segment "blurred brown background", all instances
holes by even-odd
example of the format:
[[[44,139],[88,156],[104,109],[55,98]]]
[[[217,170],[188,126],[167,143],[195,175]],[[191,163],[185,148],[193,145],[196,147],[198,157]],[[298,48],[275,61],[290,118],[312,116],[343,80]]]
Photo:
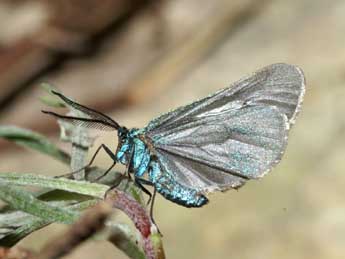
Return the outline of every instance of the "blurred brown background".
[[[37,130],[57,140],[58,129],[54,121],[39,112],[44,106],[37,98],[44,94],[38,84],[49,81],[66,94],[87,105],[109,114],[123,125],[140,127],[159,114],[214,92],[247,74],[270,63],[281,62],[296,64],[304,70],[307,80],[307,90],[302,111],[290,135],[289,145],[283,160],[273,172],[260,181],[251,182],[238,191],[212,195],[210,204],[200,209],[186,209],[159,197],[155,207],[156,219],[163,233],[167,258],[345,258],[345,51],[345,1],[305,0],[235,0],[231,1],[181,0],[150,1],[138,0],[80,1],[76,0],[4,1],[0,1],[0,124],[12,124]],[[42,155],[16,148],[2,141],[0,145],[0,172],[34,172],[54,175],[66,172],[67,168]],[[127,258],[107,243],[89,241],[67,258]],[[62,227],[54,225],[35,233],[21,242],[23,246],[39,249],[49,236],[58,233]],[[116,148],[116,136],[112,133],[101,134],[98,140]],[[97,160],[97,164],[105,167],[111,162],[104,156]]]

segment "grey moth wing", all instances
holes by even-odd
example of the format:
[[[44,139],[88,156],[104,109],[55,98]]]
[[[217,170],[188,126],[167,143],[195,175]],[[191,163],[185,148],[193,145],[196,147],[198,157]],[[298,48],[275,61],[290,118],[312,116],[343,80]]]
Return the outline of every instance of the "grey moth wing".
[[[286,147],[289,128],[294,123],[301,106],[305,89],[305,81],[303,73],[298,67],[292,65],[280,63],[267,66],[251,75],[236,82],[229,87],[221,90],[207,97],[167,113],[153,120],[144,128],[145,136],[152,144],[162,170],[174,176],[177,182],[185,186],[204,193],[220,190],[221,191],[242,186],[247,180],[260,178],[273,168],[281,159]]]

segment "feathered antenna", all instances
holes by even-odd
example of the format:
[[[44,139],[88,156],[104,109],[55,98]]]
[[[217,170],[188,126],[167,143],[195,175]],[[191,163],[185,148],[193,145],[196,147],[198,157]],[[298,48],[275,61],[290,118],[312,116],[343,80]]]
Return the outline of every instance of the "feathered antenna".
[[[75,125],[84,127],[110,131],[116,130],[120,130],[124,129],[114,120],[108,116],[102,113],[75,102],[60,93],[55,91],[50,91],[55,95],[59,97],[63,102],[77,110],[89,116],[91,118],[87,118],[71,116],[61,115],[54,112],[42,110],[43,113],[51,115],[61,120],[66,121]]]

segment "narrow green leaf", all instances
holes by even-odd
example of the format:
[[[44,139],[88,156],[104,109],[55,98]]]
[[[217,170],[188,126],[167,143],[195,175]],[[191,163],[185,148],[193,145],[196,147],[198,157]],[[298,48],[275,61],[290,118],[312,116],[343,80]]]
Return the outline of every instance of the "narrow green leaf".
[[[4,215],[4,217],[10,217],[14,215],[18,218],[20,218],[23,220],[20,225],[12,225],[12,227],[7,233],[3,233],[0,237],[0,246],[10,247],[14,245],[22,239],[31,233],[46,226],[47,225],[54,222],[52,220],[48,220],[39,218],[31,215],[24,212],[17,211],[15,212],[11,212]],[[95,205],[99,200],[88,200],[86,201],[75,204],[72,204],[67,206],[63,206],[60,202],[49,202],[50,205],[59,205],[64,207],[67,209],[71,209],[74,211],[81,211],[85,209]],[[11,221],[15,222],[15,218],[14,220],[8,219]]]
[[[79,214],[70,210],[63,208],[55,206],[49,205],[49,203],[39,200],[33,196],[30,192],[22,190],[16,187],[11,186],[8,184],[1,181],[0,184],[0,199],[9,204],[12,208],[26,212],[30,214],[46,220],[63,223],[69,224],[73,222],[78,218]]]
[[[22,239],[31,233],[44,227],[50,223],[50,221],[45,219],[45,220],[41,219],[37,217],[33,217],[30,222],[30,223],[19,227],[1,237],[0,240],[0,245],[4,247],[11,247],[13,246]]]
[[[44,154],[50,155],[52,157],[66,164],[70,164],[70,156],[65,152],[61,150],[45,137],[42,135],[37,133],[30,130],[24,129],[14,126],[0,126],[0,137],[7,139],[7,140],[12,141],[19,145],[36,150]]]
[[[55,98],[50,96],[44,95],[46,96],[43,96],[39,97],[40,101],[46,105],[50,107],[58,108],[62,108],[66,106],[65,105]]]
[[[12,185],[29,186],[27,185],[34,186],[63,190],[67,191],[95,197],[99,198],[103,198],[106,192],[110,187],[105,185],[95,183],[91,183],[86,181],[80,181],[63,178],[54,178],[46,176],[31,174],[7,173],[2,173],[0,176],[0,181],[5,184]]]
[[[50,83],[44,82],[40,84],[40,87],[46,91],[47,93],[51,94],[51,91],[57,91],[54,85],[53,85]]]
[[[52,85],[48,83],[41,83],[41,87],[48,93],[48,95],[42,96],[40,98],[41,101],[48,106],[58,108],[66,107],[66,105],[61,100],[51,93],[52,90],[56,91],[56,88]]]

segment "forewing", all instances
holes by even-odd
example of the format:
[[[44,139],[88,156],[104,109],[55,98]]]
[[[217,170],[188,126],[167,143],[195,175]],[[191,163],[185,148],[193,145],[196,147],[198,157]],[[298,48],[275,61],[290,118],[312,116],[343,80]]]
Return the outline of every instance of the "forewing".
[[[303,73],[298,67],[288,64],[281,63],[268,66],[241,80],[233,84],[229,87],[221,90],[212,95],[186,106],[184,106],[161,116],[151,121],[145,129],[148,131],[160,133],[174,128],[178,125],[186,123],[192,118],[206,113],[218,113],[231,108],[237,108],[247,104],[261,104],[276,107],[280,113],[285,114],[288,119],[289,125],[293,124],[300,108],[303,98],[305,90],[305,81]]]

